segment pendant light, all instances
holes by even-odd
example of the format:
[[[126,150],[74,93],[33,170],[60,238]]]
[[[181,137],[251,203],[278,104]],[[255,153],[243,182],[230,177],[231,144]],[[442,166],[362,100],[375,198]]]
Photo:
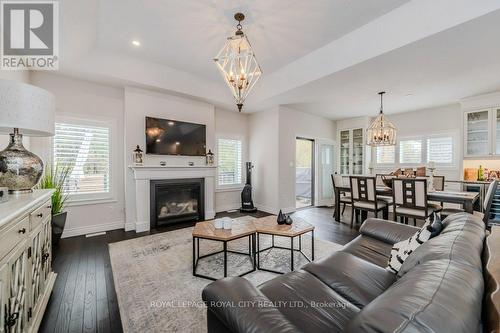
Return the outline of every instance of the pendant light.
[[[229,88],[235,100],[240,113],[246,98],[251,90],[260,77],[262,73],[247,36],[243,32],[241,22],[246,17],[241,13],[237,13],[233,16],[238,23],[236,27],[237,29],[234,36],[228,37],[225,44],[214,60],[222,76]]]
[[[388,146],[396,144],[396,133],[397,131],[395,127],[386,117],[383,112],[383,96],[386,92],[379,92],[380,98],[380,113],[367,129],[367,145],[374,146]]]

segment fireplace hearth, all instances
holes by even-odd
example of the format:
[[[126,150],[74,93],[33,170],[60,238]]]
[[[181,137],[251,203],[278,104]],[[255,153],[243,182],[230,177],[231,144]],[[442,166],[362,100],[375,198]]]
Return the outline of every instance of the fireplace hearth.
[[[200,178],[188,179],[150,180],[150,228],[157,228],[183,222],[196,221],[204,220],[204,179]]]

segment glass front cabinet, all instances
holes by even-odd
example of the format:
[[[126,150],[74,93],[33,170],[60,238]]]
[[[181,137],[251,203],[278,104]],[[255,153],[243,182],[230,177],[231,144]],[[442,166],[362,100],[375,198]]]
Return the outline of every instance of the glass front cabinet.
[[[363,174],[364,166],[364,128],[357,128],[355,129],[339,130],[339,148],[340,146],[339,171],[341,175],[359,175]]]
[[[477,157],[500,156],[500,107],[495,108],[464,112],[464,157]]]

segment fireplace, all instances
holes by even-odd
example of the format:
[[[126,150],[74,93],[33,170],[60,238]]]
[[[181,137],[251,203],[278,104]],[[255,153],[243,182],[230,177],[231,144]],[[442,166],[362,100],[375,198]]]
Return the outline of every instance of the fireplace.
[[[150,228],[155,228],[183,222],[204,220],[204,178],[199,178],[193,179],[188,179],[150,180]]]

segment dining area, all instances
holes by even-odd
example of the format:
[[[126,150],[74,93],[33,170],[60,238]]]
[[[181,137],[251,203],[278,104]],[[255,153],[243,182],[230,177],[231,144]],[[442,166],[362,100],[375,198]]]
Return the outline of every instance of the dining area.
[[[491,206],[497,187],[497,180],[492,181],[489,185],[483,199],[478,192],[445,189],[445,181],[444,176],[415,176],[386,174],[346,176],[332,173],[331,178],[334,191],[334,218],[336,222],[350,222],[350,228],[362,223],[369,215],[386,219],[390,219],[401,223],[417,225],[417,221],[421,221],[436,213],[443,219],[450,215],[461,212],[478,215],[487,223]],[[350,220],[348,221],[342,219],[348,205],[350,209]],[[481,198],[484,202],[477,203]]]

